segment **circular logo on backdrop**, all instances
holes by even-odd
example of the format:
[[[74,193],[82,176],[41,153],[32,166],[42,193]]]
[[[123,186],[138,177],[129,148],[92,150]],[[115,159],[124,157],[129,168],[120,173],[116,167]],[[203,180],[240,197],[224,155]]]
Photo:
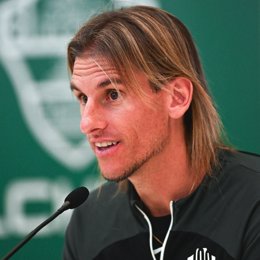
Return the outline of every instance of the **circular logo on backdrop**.
[[[66,46],[73,35],[88,18],[98,12],[115,7],[139,4],[158,6],[157,1],[153,0],[110,1],[98,0],[65,0],[61,1],[43,0],[10,0],[0,4],[0,57],[15,90],[21,111],[24,119],[33,136],[45,151],[63,165],[73,170],[82,169],[94,158],[84,137],[79,130],[80,116],[78,106],[74,99],[69,87],[69,75],[66,63]]]

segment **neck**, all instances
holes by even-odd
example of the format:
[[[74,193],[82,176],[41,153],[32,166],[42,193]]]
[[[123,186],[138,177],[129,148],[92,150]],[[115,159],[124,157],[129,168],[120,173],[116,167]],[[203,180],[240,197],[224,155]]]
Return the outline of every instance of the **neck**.
[[[203,176],[199,179],[195,178],[192,170],[190,166],[185,144],[182,141],[182,144],[178,144],[178,149],[166,149],[166,151],[159,155],[146,165],[138,172],[129,178],[141,199],[153,216],[163,216],[170,213],[170,206],[169,208],[170,201],[176,201],[189,195],[197,188],[201,181]]]
[[[150,172],[149,176],[143,176],[139,178],[134,177],[130,179],[136,190],[141,199],[149,210],[153,216],[162,216],[166,215],[170,213],[170,206],[169,208],[170,201],[176,201],[189,195],[195,190],[199,183],[196,183],[192,177],[191,173],[188,169],[182,170],[178,170],[170,172],[162,169],[162,171]],[[169,167],[166,164],[165,167]]]

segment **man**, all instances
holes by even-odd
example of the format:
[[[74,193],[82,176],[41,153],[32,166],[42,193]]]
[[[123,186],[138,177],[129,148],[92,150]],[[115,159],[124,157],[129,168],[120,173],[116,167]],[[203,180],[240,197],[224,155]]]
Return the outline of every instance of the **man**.
[[[195,259],[216,259],[227,260],[232,259],[255,260],[260,256],[260,165],[258,156],[242,154],[226,147],[221,139],[221,123],[209,93],[196,49],[188,30],[177,18],[166,12],[152,7],[136,6],[103,13],[91,19],[77,33],[68,46],[68,63],[72,74],[71,87],[80,104],[81,118],[81,130],[86,136],[97,158],[101,173],[108,182],[91,194],[87,202],[74,212],[67,230],[64,256],[64,260],[115,259]]]

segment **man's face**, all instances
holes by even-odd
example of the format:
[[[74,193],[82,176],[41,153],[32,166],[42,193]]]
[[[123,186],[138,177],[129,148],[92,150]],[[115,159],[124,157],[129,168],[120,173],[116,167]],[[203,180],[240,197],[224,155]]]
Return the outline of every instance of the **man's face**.
[[[117,181],[122,180],[145,168],[160,162],[160,159],[165,150],[170,131],[168,111],[166,104],[167,92],[161,90],[157,93],[153,92],[149,85],[146,77],[141,73],[136,73],[136,78],[141,88],[149,99],[149,104],[142,99],[130,89],[125,87],[115,69],[104,60],[84,57],[76,57],[71,83],[73,92],[78,99],[80,104],[81,116],[81,130],[86,136],[97,158],[100,169],[105,179]]]

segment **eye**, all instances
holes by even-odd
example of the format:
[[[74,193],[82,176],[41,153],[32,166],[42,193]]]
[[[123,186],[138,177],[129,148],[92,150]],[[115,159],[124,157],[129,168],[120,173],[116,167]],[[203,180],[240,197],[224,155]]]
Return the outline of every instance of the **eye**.
[[[88,97],[85,95],[83,94],[79,96],[79,100],[81,104],[85,105],[87,102],[88,101]]]
[[[107,99],[113,101],[117,100],[119,98],[119,94],[120,95],[118,90],[112,89],[113,90],[109,90],[107,95]]]

